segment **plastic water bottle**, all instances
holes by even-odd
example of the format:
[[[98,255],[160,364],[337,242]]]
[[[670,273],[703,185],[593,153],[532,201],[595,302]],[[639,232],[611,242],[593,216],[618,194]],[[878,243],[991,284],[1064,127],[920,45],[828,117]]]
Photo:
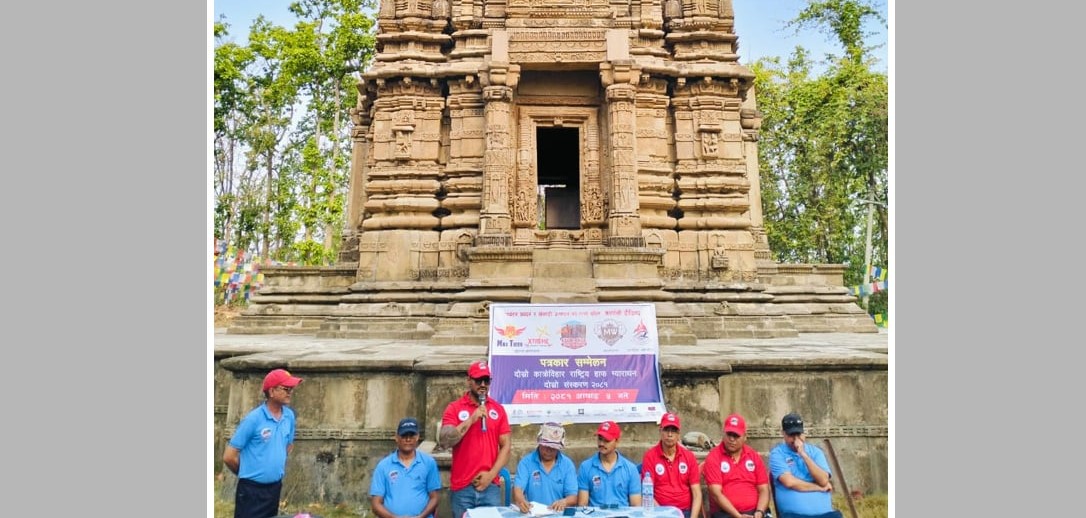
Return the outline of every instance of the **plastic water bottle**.
[[[643,509],[646,511],[650,511],[654,510],[655,503],[654,500],[654,486],[650,471],[645,471],[642,483],[642,495]]]

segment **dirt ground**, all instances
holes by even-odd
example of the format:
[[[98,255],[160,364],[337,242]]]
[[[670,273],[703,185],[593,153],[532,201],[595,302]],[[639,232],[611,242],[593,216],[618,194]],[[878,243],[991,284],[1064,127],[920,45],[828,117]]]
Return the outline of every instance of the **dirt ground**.
[[[239,315],[245,308],[233,305],[216,305],[214,312],[214,325],[216,328],[227,327],[233,319]]]

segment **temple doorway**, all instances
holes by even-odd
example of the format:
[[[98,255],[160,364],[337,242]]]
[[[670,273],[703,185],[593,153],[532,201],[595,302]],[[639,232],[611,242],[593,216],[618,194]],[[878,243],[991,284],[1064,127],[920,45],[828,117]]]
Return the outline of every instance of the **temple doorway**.
[[[539,228],[544,229],[580,229],[581,219],[580,181],[581,177],[579,128],[574,127],[536,127],[538,195],[539,199]]]

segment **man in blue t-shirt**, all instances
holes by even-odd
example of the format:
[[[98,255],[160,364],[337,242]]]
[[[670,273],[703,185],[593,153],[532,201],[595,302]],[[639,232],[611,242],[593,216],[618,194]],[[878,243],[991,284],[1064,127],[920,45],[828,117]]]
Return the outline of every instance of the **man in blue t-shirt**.
[[[518,465],[513,492],[513,504],[524,513],[530,512],[529,502],[536,502],[546,505],[550,509],[560,514],[565,508],[576,505],[577,487],[577,477],[575,467],[572,460],[561,452],[565,447],[565,431],[561,424],[550,422],[542,425],[537,435],[537,446],[536,450],[522,458]]]
[[[769,465],[778,513],[778,518],[842,518],[840,511],[834,510],[831,501],[832,486],[830,482],[830,469],[821,448],[806,443],[803,420],[798,413],[788,413],[782,420],[782,433],[784,440],[772,449],[769,456]]]
[[[377,464],[372,477],[369,493],[373,512],[380,518],[394,518],[406,516],[432,518],[438,504],[441,483],[437,464],[433,457],[417,449],[419,442],[419,423],[414,417],[406,417],[399,422],[395,438],[397,450],[385,457]]]
[[[265,402],[251,411],[240,422],[224,451],[223,462],[238,478],[235,496],[235,518],[267,518],[277,515],[287,456],[292,450],[295,433],[295,413],[288,406],[294,389],[303,379],[291,376],[285,369],[275,369],[265,376],[262,386]]]
[[[642,502],[641,481],[636,465],[619,453],[617,447],[622,431],[614,421],[604,421],[597,430],[598,454],[592,456],[581,463],[578,472],[578,506],[613,507],[640,506]]]

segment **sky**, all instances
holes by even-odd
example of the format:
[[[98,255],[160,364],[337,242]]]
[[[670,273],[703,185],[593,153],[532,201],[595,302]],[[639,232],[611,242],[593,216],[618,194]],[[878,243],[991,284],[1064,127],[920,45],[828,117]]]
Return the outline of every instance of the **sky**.
[[[842,54],[840,47],[821,33],[809,29],[798,35],[793,35],[794,30],[784,29],[785,24],[807,5],[808,0],[733,0],[736,30],[739,42],[740,63],[749,64],[762,57],[780,57],[786,59],[797,45],[801,45],[811,52],[812,58],[821,59],[827,53]],[[215,20],[225,14],[233,41],[243,43],[252,21],[261,13],[275,24],[289,27],[294,25],[295,17],[287,10],[290,0],[218,0],[213,2]],[[888,61],[888,35],[887,26],[869,22],[865,29],[876,34],[868,39],[869,44],[884,44],[874,53],[881,58],[877,68],[886,72]],[[888,0],[873,0],[880,5],[883,16],[889,20]]]

